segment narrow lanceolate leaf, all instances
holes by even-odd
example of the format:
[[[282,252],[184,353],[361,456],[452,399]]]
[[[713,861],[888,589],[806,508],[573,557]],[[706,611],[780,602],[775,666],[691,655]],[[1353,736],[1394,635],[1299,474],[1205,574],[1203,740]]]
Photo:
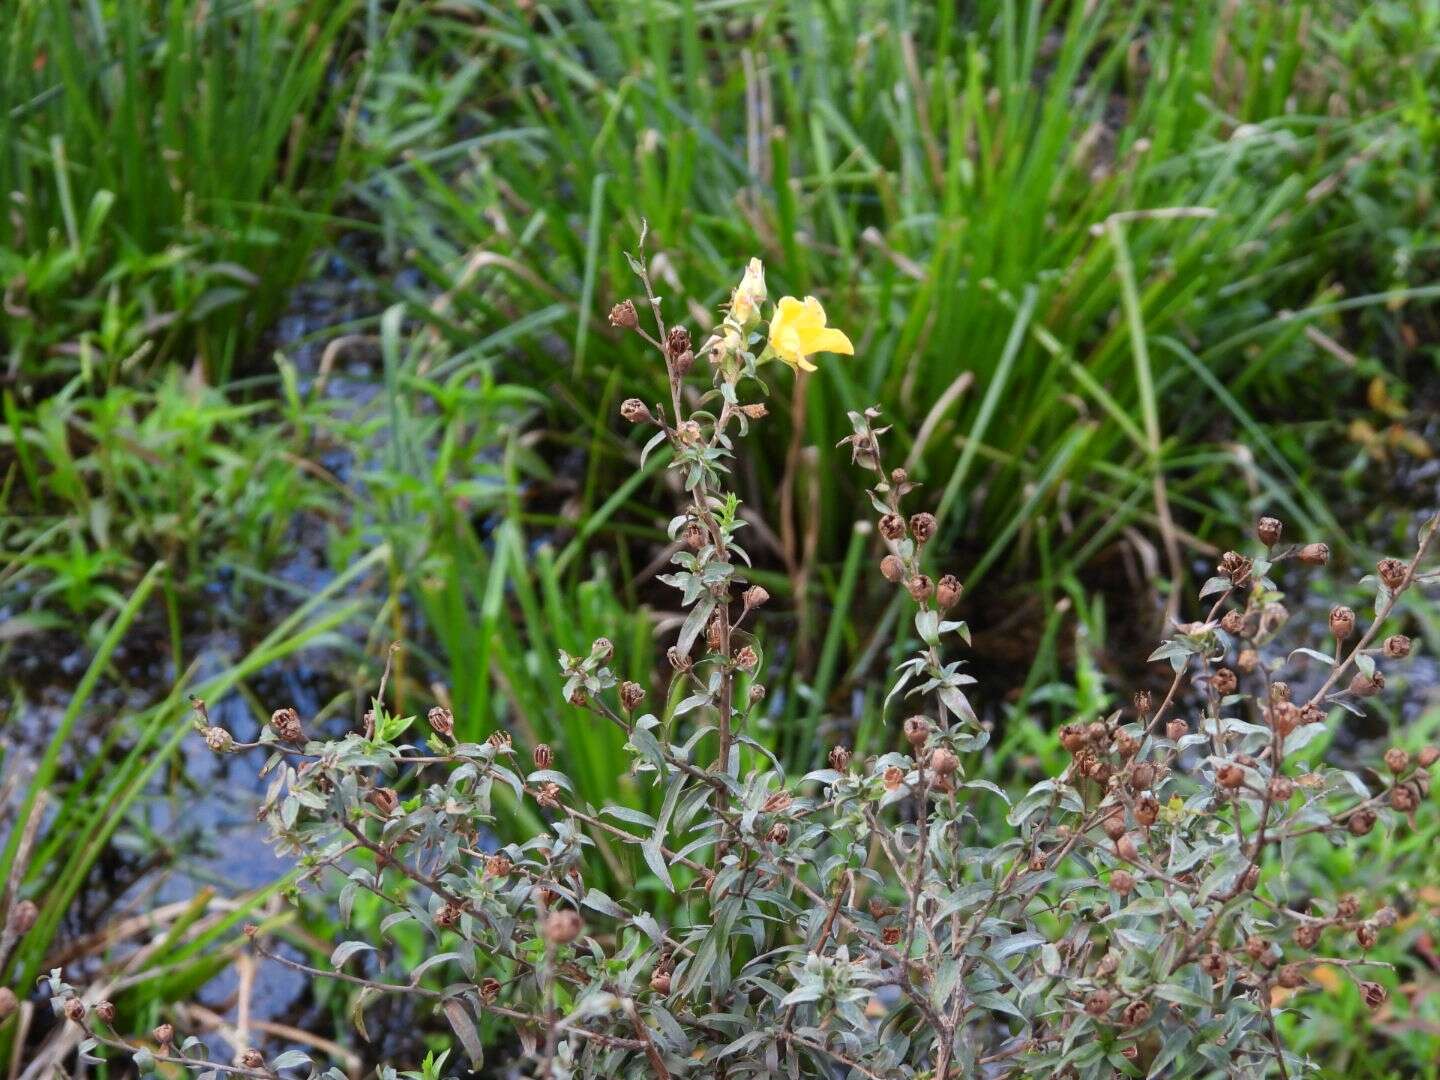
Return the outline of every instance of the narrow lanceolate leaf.
[[[473,1069],[478,1069],[484,1064],[484,1050],[479,1034],[467,1008],[462,1001],[456,998],[448,998],[443,1005],[443,1011],[452,1030],[460,1041]]]

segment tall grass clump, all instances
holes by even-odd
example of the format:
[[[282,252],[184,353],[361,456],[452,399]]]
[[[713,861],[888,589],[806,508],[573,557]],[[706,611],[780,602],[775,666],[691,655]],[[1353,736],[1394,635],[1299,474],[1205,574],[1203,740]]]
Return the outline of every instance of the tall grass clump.
[[[104,384],[165,359],[199,360],[210,379],[222,379],[249,351],[306,270],[339,192],[358,162],[349,132],[365,73],[364,52],[381,44],[357,0],[228,1],[199,5],[161,0],[81,5],[49,0],[19,0],[0,9],[0,188],[6,203],[0,218],[0,278],[6,291],[0,326],[5,368],[28,383],[62,371],[96,372]]]

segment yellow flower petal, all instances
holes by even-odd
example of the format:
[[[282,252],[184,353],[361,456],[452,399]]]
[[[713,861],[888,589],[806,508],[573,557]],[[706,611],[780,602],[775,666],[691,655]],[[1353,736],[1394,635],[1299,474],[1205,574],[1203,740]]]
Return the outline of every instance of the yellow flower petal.
[[[801,370],[815,370],[815,365],[807,358],[816,353],[825,352],[853,355],[853,345],[843,332],[826,326],[826,317],[823,307],[815,297],[807,296],[802,302],[791,295],[780,299],[771,322],[769,338],[771,349],[779,359]]]
[[[824,328],[816,336],[813,346],[813,352],[826,352],[844,355],[854,355],[853,345],[845,333],[835,328]]]

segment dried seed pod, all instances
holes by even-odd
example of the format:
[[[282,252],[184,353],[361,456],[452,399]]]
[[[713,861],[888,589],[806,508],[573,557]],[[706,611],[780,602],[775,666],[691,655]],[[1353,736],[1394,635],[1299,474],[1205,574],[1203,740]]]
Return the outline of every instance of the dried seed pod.
[[[766,813],[778,813],[786,810],[793,804],[793,797],[788,791],[780,790],[770,794],[762,804],[762,811]]]
[[[942,610],[947,610],[955,606],[959,601],[963,592],[963,587],[957,577],[952,574],[946,574],[939,579],[936,590],[936,598],[937,604]]]
[[[828,763],[833,770],[842,773],[847,772],[851,761],[851,752],[847,747],[837,745],[831,749],[828,755]]]
[[[1268,788],[1271,799],[1277,802],[1286,802],[1293,796],[1295,785],[1288,777],[1280,776],[1271,777]]]
[[[1101,823],[1102,830],[1111,841],[1118,841],[1126,832],[1125,816],[1123,809],[1117,806],[1114,811],[1103,819]]]
[[[1111,740],[1111,733],[1109,729],[1103,722],[1095,721],[1086,726],[1086,736],[1089,742],[1099,749],[1107,748]]]
[[[1138,847],[1133,837],[1127,833],[1119,838],[1115,843],[1116,852],[1119,857],[1127,862],[1134,862],[1138,857]]]
[[[1366,835],[1371,832],[1377,820],[1377,816],[1374,811],[1365,808],[1356,811],[1350,815],[1346,823],[1346,827],[1351,834],[1358,837]]]
[[[1440,748],[1430,745],[1426,745],[1419,750],[1416,758],[1418,766],[1423,769],[1429,769],[1438,760],[1440,760]]]
[[[1300,725],[1300,710],[1292,701],[1282,700],[1273,703],[1265,712],[1265,718],[1270,727],[1278,734],[1282,736],[1288,735]]]
[[[1244,589],[1250,585],[1253,571],[1253,561],[1247,557],[1235,551],[1228,551],[1221,558],[1217,568],[1219,576],[1227,578],[1235,588]]]
[[[1254,671],[1258,667],[1260,660],[1258,652],[1253,649],[1247,649],[1240,652],[1237,658],[1236,664],[1242,673],[1249,673]]]
[[[916,574],[906,584],[907,590],[912,598],[918,603],[922,603],[928,600],[933,594],[934,588],[932,580],[925,574]]]
[[[1410,785],[1398,785],[1390,791],[1389,800],[1391,807],[1402,813],[1409,813],[1415,809],[1419,801]]]
[[[1355,918],[1360,909],[1360,900],[1355,894],[1347,894],[1340,899],[1337,905],[1337,917],[1343,920],[1349,920]]]
[[[539,785],[535,797],[537,802],[541,807],[549,809],[558,809],[560,805],[560,799],[561,787],[555,782],[546,782]]]
[[[174,1029],[172,1025],[168,1023],[162,1023],[152,1030],[152,1036],[157,1044],[163,1048],[173,1043],[174,1037]]]
[[[722,650],[724,633],[722,618],[722,612],[717,608],[713,616],[709,619],[705,631],[706,644],[709,650],[717,653]]]
[[[1129,773],[1129,786],[1132,791],[1138,792],[1146,790],[1152,787],[1156,778],[1156,766],[1149,762],[1142,762],[1134,765]]]
[[[1404,584],[1408,571],[1408,565],[1399,559],[1391,558],[1383,558],[1376,564],[1376,572],[1385,587],[1392,591],[1399,589]]]
[[[594,640],[591,649],[590,657],[602,664],[608,664],[614,654],[614,645],[607,637],[601,637]]]
[[[1258,866],[1252,865],[1246,871],[1242,879],[1242,886],[1244,890],[1253,892],[1259,883],[1260,871]]]
[[[1281,702],[1290,702],[1292,699],[1292,690],[1290,686],[1287,682],[1277,680],[1270,685],[1269,692],[1269,698],[1272,703]]]
[[[94,1010],[95,1015],[108,1026],[113,1026],[116,1018],[116,1009],[113,1003],[108,1000],[102,1000],[95,1005]]]
[[[1256,530],[1257,536],[1261,542],[1268,547],[1272,547],[1280,542],[1283,535],[1283,524],[1280,519],[1270,516],[1262,516],[1257,523]]]
[[[705,531],[697,522],[690,521],[683,526],[680,534],[682,542],[692,551],[697,551],[705,545],[707,539]]]
[[[620,412],[623,419],[632,424],[638,424],[648,422],[653,419],[649,409],[641,399],[635,398],[628,398],[621,405]]]
[[[502,853],[495,853],[487,858],[485,864],[485,873],[487,877],[505,878],[509,876],[513,869],[513,864],[509,857]]]
[[[1136,713],[1142,718],[1148,718],[1153,712],[1153,701],[1150,691],[1142,689],[1134,692],[1132,700]]]
[[[1326,718],[1326,714],[1319,706],[1312,703],[1308,703],[1302,707],[1300,719],[1303,726],[1304,725],[1323,722]]]
[[[1300,549],[1298,557],[1303,564],[1314,566],[1324,566],[1329,560],[1330,552],[1327,544],[1317,542],[1305,545]]]
[[[1385,1004],[1388,999],[1388,991],[1381,983],[1370,981],[1362,981],[1359,985],[1362,998],[1369,1009],[1377,1010]]]
[[[740,669],[747,672],[755,671],[759,663],[759,655],[752,645],[743,645],[735,654],[734,659],[735,665]]]
[[[1189,733],[1188,723],[1184,719],[1174,718],[1167,722],[1166,729],[1166,736],[1173,742],[1177,743]]]
[[[532,760],[536,768],[540,770],[549,770],[553,761],[553,753],[551,748],[547,743],[536,744],[532,752]]]
[[[1103,1016],[1109,1011],[1113,1000],[1110,991],[1103,989],[1096,989],[1086,997],[1084,1005],[1085,1011],[1093,1016]]]
[[[1065,724],[1060,730],[1060,740],[1065,749],[1073,754],[1077,753],[1085,747],[1087,742],[1086,730],[1080,724]]]
[[[1398,921],[1398,913],[1394,907],[1387,905],[1377,910],[1373,916],[1371,921],[1381,928],[1393,928]]]
[[[1134,811],[1137,822],[1144,826],[1151,826],[1158,818],[1160,807],[1159,801],[1154,795],[1147,792],[1139,797],[1136,801]]]
[[[1355,929],[1355,938],[1360,947],[1367,950],[1373,948],[1378,940],[1378,931],[1374,924],[1367,921],[1359,924]]]
[[[750,686],[748,693],[748,700],[752,705],[758,703],[764,699],[767,693],[765,685],[755,683]]]
[[[632,300],[627,299],[613,305],[609,313],[609,322],[612,326],[625,329],[635,329],[638,325],[638,313]]]
[[[626,681],[621,684],[619,695],[620,701],[624,710],[631,713],[645,700],[646,690],[641,685],[633,681]]]
[[[1250,935],[1245,942],[1245,951],[1253,960],[1262,961],[1271,951],[1270,943],[1264,938],[1258,935]]]
[[[452,738],[454,730],[454,721],[453,714],[450,709],[438,705],[431,708],[427,714],[427,721],[434,732],[444,738]]]
[[[882,575],[890,582],[897,583],[901,581],[904,576],[904,566],[899,557],[893,554],[888,554],[881,559],[880,567]]]
[[[1220,622],[1221,628],[1227,633],[1233,636],[1240,636],[1244,629],[1244,615],[1239,609],[1232,609],[1223,615]]]
[[[883,919],[894,913],[894,907],[878,897],[871,897],[867,903],[867,909],[872,919],[878,921]]]
[[[1320,939],[1322,927],[1317,923],[1306,922],[1298,924],[1292,934],[1292,939],[1299,948],[1306,950],[1311,950],[1317,945]]]
[[[920,512],[911,516],[909,523],[910,530],[915,539],[917,544],[922,545],[928,542],[935,534],[937,527],[937,522],[934,516],[927,512]]]
[[[1235,693],[1238,686],[1238,678],[1232,669],[1223,667],[1216,670],[1211,679],[1211,684],[1216,693],[1223,697]]]
[[[1412,642],[1408,636],[1401,634],[1394,634],[1386,638],[1383,644],[1383,652],[1386,657],[1394,659],[1404,659],[1410,655],[1412,648]]]
[[[1385,753],[1384,760],[1387,767],[1392,773],[1399,774],[1404,773],[1410,766],[1410,755],[1406,750],[1400,747],[1391,747]]]
[[[740,406],[740,410],[749,420],[756,421],[765,418],[768,414],[768,408],[765,403],[761,402],[751,403]]]
[[[928,718],[922,715],[913,715],[905,720],[903,725],[904,737],[911,746],[917,748],[923,745],[929,737],[931,726]]]
[[[938,747],[931,751],[928,762],[929,768],[941,777],[947,777],[953,775],[959,767],[959,760],[956,754],[946,747]]]
[[[881,776],[885,787],[889,790],[894,790],[900,787],[904,780],[905,774],[903,769],[893,765],[886,768]]]
[[[1121,1015],[1122,1023],[1129,1028],[1137,1027],[1145,1023],[1151,1016],[1151,1007],[1149,1003],[1143,1000],[1133,1000],[1124,1007]]]
[[[87,1012],[86,1006],[80,998],[71,996],[65,999],[62,1008],[65,1016],[70,1020],[77,1023],[83,1022]]]
[[[764,587],[759,585],[752,585],[743,592],[742,597],[743,607],[748,610],[760,607],[768,602],[770,595]]]
[[[672,360],[688,352],[693,352],[693,343],[689,330],[681,324],[671,328],[665,339],[666,352]]]
[[[883,927],[882,934],[882,940],[885,945],[890,946],[896,945],[900,941],[901,929],[897,926]]]
[[[492,1004],[497,1000],[502,989],[502,984],[495,977],[487,977],[480,982],[479,991],[482,1002],[486,1004]]]
[[[553,944],[567,944],[579,937],[583,930],[583,923],[578,913],[570,909],[562,909],[551,912],[546,918],[543,929],[544,939]]]
[[[772,825],[767,834],[767,840],[773,844],[782,845],[788,842],[790,832],[788,823],[782,822],[777,822]]]
[[[7,928],[17,936],[22,936],[29,932],[38,920],[39,914],[39,908],[33,900],[23,899],[16,902],[11,908],[7,918]]]
[[[1138,753],[1140,746],[1139,740],[1127,731],[1120,730],[1115,733],[1114,748],[1117,754],[1124,759],[1131,759]]]
[[[1377,670],[1369,675],[1359,672],[1354,675],[1349,684],[1348,688],[1350,692],[1362,698],[1375,696],[1384,690],[1385,680],[1383,674]]]
[[[1116,870],[1111,873],[1110,880],[1110,888],[1122,896],[1127,896],[1132,892],[1135,886],[1135,880],[1132,874],[1124,870]]]
[[[504,752],[508,752],[512,746],[512,740],[509,732],[503,729],[498,729],[487,736],[487,743],[496,749],[497,753]]]
[[[1287,989],[1298,989],[1308,985],[1308,979],[1302,967],[1297,964],[1289,964],[1280,968],[1275,980],[1278,985]]]
[[[886,539],[892,541],[899,541],[905,537],[905,522],[898,514],[888,513],[880,517],[878,525],[881,535]]]
[[[243,1051],[236,1059],[240,1067],[256,1071],[265,1069],[265,1060],[262,1053],[256,1049],[251,1048]]]
[[[652,974],[650,981],[650,986],[653,991],[662,995],[669,995],[673,978],[669,972],[661,969],[656,969]]]
[[[1352,609],[1343,605],[1338,605],[1331,609],[1329,617],[1329,624],[1331,632],[1338,640],[1343,641],[1347,639],[1353,634],[1355,626],[1355,616]]]
[[[233,738],[227,730],[218,726],[210,726],[204,729],[203,736],[207,746],[212,752],[223,753],[230,751],[233,746]]]
[[[1244,769],[1235,762],[1225,762],[1216,769],[1216,781],[1221,787],[1231,790],[1239,788],[1244,783]]]
[[[303,730],[298,713],[293,707],[283,707],[274,711],[270,718],[270,723],[281,740],[293,744],[303,744],[305,740]]]
[[[446,903],[435,913],[434,920],[437,926],[446,929],[452,928],[459,923],[462,913],[460,908],[452,904]]]
[[[373,806],[384,816],[388,816],[396,812],[399,806],[399,798],[395,790],[387,787],[373,788],[366,796],[367,801]]]

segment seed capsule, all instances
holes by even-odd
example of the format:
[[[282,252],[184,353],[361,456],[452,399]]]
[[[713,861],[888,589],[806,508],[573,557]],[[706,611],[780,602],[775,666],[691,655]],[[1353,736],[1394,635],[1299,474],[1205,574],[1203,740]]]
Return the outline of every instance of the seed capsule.
[[[1384,986],[1376,982],[1370,981],[1361,981],[1360,986],[1361,994],[1366,1006],[1372,1010],[1377,1010],[1387,1002],[1388,992]]]
[[[1349,687],[1350,692],[1360,697],[1372,697],[1384,690],[1385,680],[1382,672],[1376,671],[1372,675],[1367,675],[1357,672],[1350,682]]]
[[[265,1066],[265,1061],[261,1051],[254,1049],[248,1049],[239,1055],[238,1060],[240,1067],[252,1070],[262,1070]]]
[[[113,1003],[107,1000],[102,1000],[95,1005],[94,1010],[95,1014],[106,1024],[113,1027],[116,1016],[116,1009]]]
[[[1292,989],[1298,989],[1307,985],[1308,979],[1300,965],[1290,964],[1281,968],[1276,976],[1276,983],[1283,988]]]
[[[1212,686],[1219,695],[1224,697],[1234,693],[1238,686],[1238,679],[1236,675],[1231,669],[1223,667],[1216,670],[1211,679]]]
[[[901,581],[904,575],[904,567],[902,562],[895,554],[887,554],[881,561],[880,566],[882,574],[887,580],[893,583],[897,583]]]
[[[169,1046],[174,1041],[174,1029],[172,1025],[168,1023],[163,1023],[152,1029],[152,1036],[156,1043],[163,1047]]]
[[[929,599],[933,593],[933,583],[927,575],[917,574],[908,581],[906,587],[913,600],[922,603]]]
[[[650,411],[644,402],[637,398],[629,398],[622,403],[620,411],[623,419],[632,424],[638,424],[651,421],[652,417]]]
[[[905,738],[910,745],[917,748],[923,745],[929,736],[930,728],[930,721],[924,715],[915,715],[905,719],[903,727]]]
[[[1343,641],[1349,638],[1354,631],[1355,623],[1355,616],[1353,610],[1346,606],[1340,605],[1332,608],[1329,618],[1329,625],[1332,633],[1338,640]]]
[[[911,532],[918,544],[922,545],[929,541],[935,534],[937,527],[937,522],[934,516],[926,511],[912,515],[909,523]]]
[[[879,530],[884,538],[891,541],[900,541],[905,535],[905,522],[899,515],[892,513],[887,513],[880,518],[878,524]]]
[[[553,760],[553,753],[551,747],[547,744],[542,743],[535,746],[532,752],[532,760],[536,768],[540,770],[549,770]]]
[[[963,587],[957,577],[951,574],[946,574],[939,579],[936,591],[936,598],[938,606],[942,609],[947,610],[955,606],[959,601],[963,592]]]
[[[83,1001],[77,997],[69,997],[64,1001],[63,1008],[64,1015],[73,1022],[79,1023],[84,1020],[87,1010]]]
[[[454,721],[453,714],[450,709],[438,705],[431,708],[427,714],[427,720],[434,733],[446,739],[453,737],[454,727]]]
[[[569,909],[561,909],[550,913],[547,917],[544,926],[544,937],[553,944],[564,944],[574,941],[583,931],[583,924],[578,913]]]
[[[1127,896],[1132,892],[1135,886],[1134,876],[1125,870],[1115,870],[1110,877],[1110,887],[1121,896]]]
[[[843,773],[848,770],[851,759],[851,751],[843,746],[835,746],[829,751],[828,762],[833,770]]]
[[[627,299],[613,305],[609,313],[609,321],[612,326],[628,329],[633,329],[638,326],[638,313],[634,304],[631,300]]]
[[[1401,634],[1395,634],[1386,638],[1383,644],[1383,652],[1386,657],[1394,659],[1403,659],[1409,656],[1412,648],[1412,642],[1408,636]]]
[[[930,768],[941,777],[947,777],[954,774],[958,770],[959,762],[957,755],[946,747],[937,747],[930,754],[928,763]]]
[[[1327,543],[1311,543],[1302,547],[1298,556],[1302,563],[1313,566],[1322,566],[1329,562],[1330,553]]]
[[[1122,1012],[1122,1021],[1126,1027],[1137,1027],[1145,1023],[1151,1016],[1151,1007],[1148,1002],[1141,1000],[1135,1000],[1128,1003]]]
[[[1257,523],[1256,530],[1259,540],[1268,547],[1272,547],[1280,542],[1283,534],[1283,524],[1279,519],[1272,516],[1262,516]]]
[[[1399,588],[1404,582],[1408,572],[1408,566],[1400,560],[1393,558],[1384,558],[1377,563],[1376,568],[1377,574],[1387,589],[1393,591]]]
[[[1406,771],[1410,764],[1410,754],[1401,747],[1390,747],[1384,755],[1385,764],[1390,771],[1398,775]]]
[[[1189,733],[1188,723],[1182,719],[1175,718],[1167,722],[1166,729],[1166,736],[1173,742],[1177,743]]]
[[[301,744],[305,741],[303,730],[298,713],[294,708],[286,707],[275,710],[271,715],[270,722],[281,740],[292,744]]]
[[[639,706],[646,696],[646,690],[639,684],[632,681],[627,681],[621,684],[620,693],[620,699],[622,706],[627,712],[631,712]]]

